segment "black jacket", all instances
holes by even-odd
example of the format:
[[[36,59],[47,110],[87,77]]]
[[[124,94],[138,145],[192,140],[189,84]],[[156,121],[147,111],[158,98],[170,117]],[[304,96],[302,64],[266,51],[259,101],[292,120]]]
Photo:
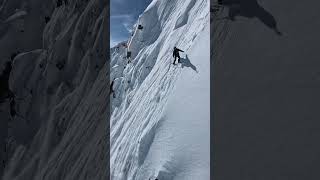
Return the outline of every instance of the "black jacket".
[[[173,53],[173,57],[179,57],[180,55],[179,54],[179,50],[181,52],[185,52],[177,48],[174,48]]]

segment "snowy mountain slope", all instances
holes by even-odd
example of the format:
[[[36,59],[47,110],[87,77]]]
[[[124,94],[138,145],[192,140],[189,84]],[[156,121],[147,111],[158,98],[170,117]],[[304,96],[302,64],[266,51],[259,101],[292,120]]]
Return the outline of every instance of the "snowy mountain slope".
[[[27,2],[21,1],[3,1],[1,15],[9,17],[9,22],[22,21],[26,27],[35,28],[34,32],[25,31],[27,35],[21,36],[19,41],[11,37],[9,29],[0,41],[0,47],[9,39],[14,42],[12,46],[20,51],[13,59],[9,82],[10,89],[14,94],[15,105],[11,107],[12,101],[6,100],[1,105],[5,119],[8,123],[5,129],[9,129],[6,138],[6,154],[8,158],[5,162],[6,167],[3,179],[13,180],[38,179],[106,179],[108,175],[107,142],[108,136],[106,131],[109,101],[108,102],[109,89],[106,75],[109,70],[108,53],[107,45],[109,41],[107,30],[109,22],[108,13],[109,13],[107,1],[97,0],[83,1],[79,0],[57,1],[44,1],[35,0]],[[18,47],[19,42],[31,40],[35,36],[34,44],[41,43],[36,48],[28,47],[31,51]],[[22,4],[27,7],[24,15],[19,11],[13,17],[10,12],[16,6]],[[31,24],[36,22],[41,18],[41,28],[37,29],[37,25]],[[9,111],[13,109],[18,113],[14,115]],[[47,14],[41,14],[37,12],[47,12]],[[6,58],[6,54],[1,53]],[[10,61],[10,57],[5,59]]]
[[[132,53],[131,63],[126,65],[126,48],[121,45],[111,49],[111,78],[114,82],[115,96],[112,100],[112,113],[110,125],[111,132],[110,137],[110,147],[111,179],[115,180],[148,179],[155,176],[161,179],[209,179],[209,150],[209,143],[210,139],[209,126],[210,71],[209,28],[209,0],[199,1],[191,0],[161,1],[154,0],[140,17],[135,27],[139,24],[143,26],[142,30],[136,29],[133,35],[128,41],[128,48]],[[175,45],[183,50],[181,64],[173,66],[172,50]]]

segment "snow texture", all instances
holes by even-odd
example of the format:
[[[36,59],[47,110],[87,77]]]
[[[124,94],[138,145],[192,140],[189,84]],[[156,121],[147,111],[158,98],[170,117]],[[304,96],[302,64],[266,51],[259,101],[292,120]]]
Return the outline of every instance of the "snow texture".
[[[79,0],[33,0],[27,1],[15,0],[5,1],[0,1],[0,46],[1,72],[4,68],[3,63],[12,61],[12,69],[10,74],[9,83],[10,90],[15,94],[14,101],[8,99],[1,102],[1,147],[1,151],[2,165],[6,167],[1,175],[3,180],[60,180],[107,179],[109,161],[106,156],[108,139],[108,135],[106,131],[109,108],[109,86],[107,76],[109,70],[108,41],[109,9],[107,1],[97,0],[89,0],[85,1]],[[15,110],[17,114],[12,115],[11,110]]]
[[[113,89],[115,94],[111,97],[110,146],[110,179],[115,180],[131,180],[154,179],[167,180],[210,179],[210,64],[210,25],[209,0],[178,0],[166,1],[154,0],[140,16],[134,27],[135,29],[132,37],[128,40],[111,49],[111,70],[110,81],[114,80]],[[173,65],[172,51],[174,46],[186,51],[181,56],[181,63]],[[126,59],[127,51],[131,51],[131,58]],[[137,29],[138,25],[142,25],[143,29]]]

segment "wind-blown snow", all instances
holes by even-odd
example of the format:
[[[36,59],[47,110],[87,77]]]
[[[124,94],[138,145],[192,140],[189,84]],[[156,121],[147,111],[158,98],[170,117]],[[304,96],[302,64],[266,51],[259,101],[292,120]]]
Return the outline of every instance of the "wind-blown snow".
[[[209,146],[210,138],[210,114],[209,110],[210,106],[210,61],[209,28],[210,24],[209,17],[209,0],[196,1],[192,0],[157,1],[152,2],[136,22],[144,26],[142,30],[136,28],[133,35],[128,41],[128,48],[132,53],[131,63],[126,64],[126,48],[121,45],[111,49],[111,78],[114,82],[115,98],[112,98],[112,115],[110,125],[111,132],[110,137],[111,148],[110,153],[110,175],[112,180],[125,180],[157,178],[163,180],[209,179],[210,157],[210,150]],[[181,54],[182,59],[179,65],[173,65],[172,49],[176,46],[186,52]]]

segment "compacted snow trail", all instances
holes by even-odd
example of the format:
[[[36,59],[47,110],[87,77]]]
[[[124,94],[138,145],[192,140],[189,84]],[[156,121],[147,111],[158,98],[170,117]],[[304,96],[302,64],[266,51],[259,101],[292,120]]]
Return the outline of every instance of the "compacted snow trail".
[[[143,26],[143,30],[135,30],[133,35],[128,41],[128,50],[121,44],[111,49],[111,80],[114,80],[114,89],[115,93],[112,99],[112,115],[110,125],[111,132],[110,137],[110,176],[112,180],[119,180],[148,179],[154,177],[164,180],[195,179],[209,179],[209,133],[209,108],[210,72],[209,65],[210,61],[209,38],[209,0],[198,1],[192,0],[186,1],[182,0],[166,1],[154,0],[139,18],[138,22],[135,26],[136,29],[139,23]],[[181,56],[181,63],[173,65],[172,51],[174,46],[186,51]],[[126,65],[126,51],[131,51],[131,63]]]

